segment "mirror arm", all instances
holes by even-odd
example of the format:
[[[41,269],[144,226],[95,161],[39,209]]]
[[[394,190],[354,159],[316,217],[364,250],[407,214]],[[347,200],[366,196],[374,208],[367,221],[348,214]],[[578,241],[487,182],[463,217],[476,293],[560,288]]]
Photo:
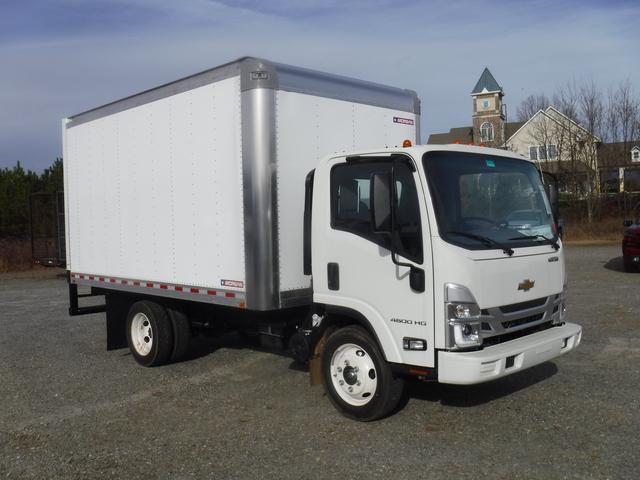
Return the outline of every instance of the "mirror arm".
[[[391,253],[391,257],[394,264],[398,266],[405,267],[414,268],[412,264],[402,262],[398,261],[396,254],[392,249]]]

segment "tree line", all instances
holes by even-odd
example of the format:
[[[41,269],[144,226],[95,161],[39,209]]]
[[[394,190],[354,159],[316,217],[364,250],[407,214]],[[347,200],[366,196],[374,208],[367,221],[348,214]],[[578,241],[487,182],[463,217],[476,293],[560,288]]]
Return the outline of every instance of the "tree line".
[[[560,86],[550,97],[543,93],[533,94],[524,99],[517,109],[517,121],[526,121],[539,111],[543,110],[552,105],[569,118],[583,126],[586,130],[606,143],[619,142],[629,142],[637,141],[640,137],[640,96],[629,79],[604,88],[600,87],[594,80],[590,79],[582,82],[570,81]]]
[[[564,187],[565,199],[570,207],[578,209],[583,207],[585,220],[591,222],[600,218],[606,193],[617,192],[620,183],[627,179],[620,178],[618,167],[625,166],[631,155],[631,148],[635,145],[640,145],[640,95],[630,80],[603,88],[592,80],[578,82],[574,80],[559,86],[550,97],[543,93],[533,94],[524,99],[517,109],[517,121],[527,121],[541,110],[546,111],[551,105],[565,116],[551,115],[532,123],[532,132],[535,142],[544,147],[553,145],[554,158],[538,158],[542,168],[551,171],[559,176]],[[631,168],[627,176],[635,178],[640,171]]]
[[[0,169],[0,238],[24,238],[29,236],[30,229],[29,198],[31,194],[41,192],[52,193],[63,190],[63,163],[61,158],[56,158],[52,165],[40,174],[30,170],[25,170],[19,162],[13,167]]]

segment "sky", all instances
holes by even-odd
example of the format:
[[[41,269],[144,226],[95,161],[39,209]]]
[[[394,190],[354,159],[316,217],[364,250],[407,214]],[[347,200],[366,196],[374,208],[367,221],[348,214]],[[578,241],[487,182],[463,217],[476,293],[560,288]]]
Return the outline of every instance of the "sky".
[[[469,94],[486,65],[504,89],[509,118],[514,119],[517,106],[528,94],[551,93],[569,80],[593,80],[603,87],[628,79],[640,89],[640,1],[546,0],[535,1],[479,0],[261,0],[0,0],[0,168],[11,167],[19,160],[24,167],[40,172],[61,155],[61,118],[245,56],[253,56],[415,90],[422,100],[422,137],[470,124],[472,105]]]

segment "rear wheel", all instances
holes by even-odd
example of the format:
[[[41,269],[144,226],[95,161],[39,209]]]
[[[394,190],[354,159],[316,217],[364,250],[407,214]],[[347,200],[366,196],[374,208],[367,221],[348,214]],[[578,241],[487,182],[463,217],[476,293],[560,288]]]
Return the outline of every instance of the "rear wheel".
[[[183,359],[188,350],[191,338],[191,326],[187,315],[181,311],[173,309],[168,309],[168,313],[171,320],[173,335],[174,339],[174,343],[170,359],[171,362],[177,362]]]
[[[147,300],[134,303],[130,308],[127,318],[127,341],[132,354],[139,364],[149,367],[163,364],[169,360],[173,349],[173,334],[171,321],[164,307],[156,303]]]
[[[403,394],[404,380],[394,376],[379,350],[375,342],[365,330],[357,326],[349,326],[336,331],[328,338],[322,357],[322,370],[325,389],[333,405],[346,417],[361,421],[369,421],[378,419],[387,415],[396,407]]]

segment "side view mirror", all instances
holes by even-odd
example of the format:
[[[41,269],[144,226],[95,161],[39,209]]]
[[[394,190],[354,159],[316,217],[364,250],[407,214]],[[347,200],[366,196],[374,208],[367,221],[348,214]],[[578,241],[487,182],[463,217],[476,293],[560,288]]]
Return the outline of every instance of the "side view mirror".
[[[410,288],[416,292],[421,293],[425,291],[425,274],[424,270],[416,267],[412,266],[410,270]]]
[[[392,230],[392,179],[390,173],[374,173],[371,178],[370,185],[370,208],[371,228],[374,233],[385,233],[390,234]]]
[[[629,226],[633,225],[633,221],[628,219],[627,219],[623,221],[623,226],[626,227],[631,227]]]

